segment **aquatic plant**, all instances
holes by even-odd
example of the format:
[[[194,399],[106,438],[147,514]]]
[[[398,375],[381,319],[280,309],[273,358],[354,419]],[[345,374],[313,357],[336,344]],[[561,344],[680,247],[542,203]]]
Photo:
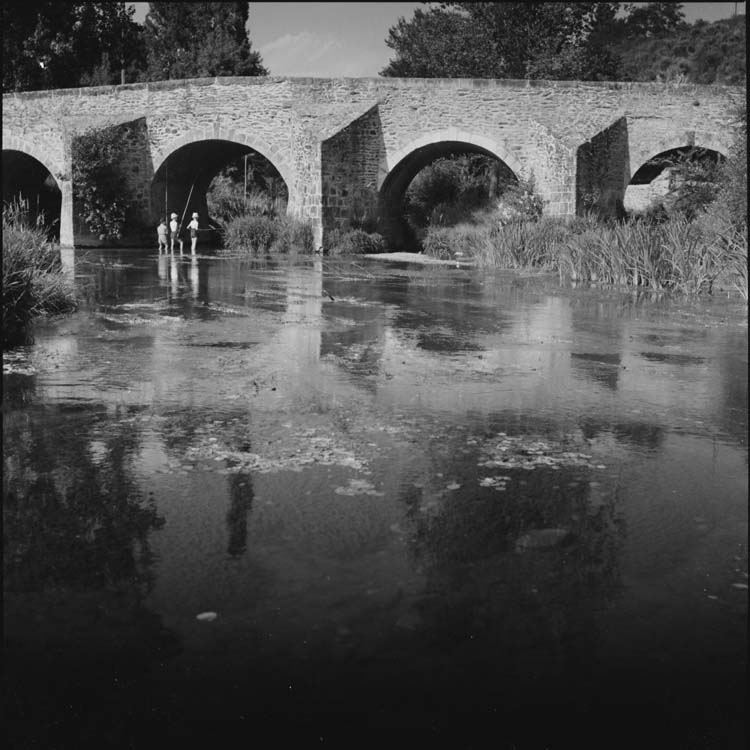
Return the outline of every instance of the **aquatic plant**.
[[[277,232],[276,237],[271,247],[271,252],[288,253],[312,253],[314,249],[314,238],[311,223],[290,217],[278,217],[275,222]]]
[[[348,255],[380,253],[385,251],[385,240],[381,234],[373,232],[372,233],[359,229],[353,229],[348,231],[334,231],[329,240],[329,253],[336,255]]]
[[[47,241],[45,229],[40,226],[31,227],[25,223],[23,207],[18,201],[3,206],[3,229],[2,268],[3,272],[2,305],[3,344],[11,346],[22,342],[27,334],[30,321],[41,315],[63,313],[75,309],[77,303],[74,288],[62,273],[59,246]]]
[[[546,218],[532,222],[514,222],[501,226],[494,222],[492,214],[485,214],[480,224],[461,224],[455,227],[429,228],[424,243],[425,252],[432,257],[453,258],[458,254],[467,259],[473,259],[481,268],[525,270],[530,269],[558,272],[560,279],[617,286],[637,287],[683,294],[711,293],[718,279],[747,298],[747,229],[737,229],[729,222],[704,212],[691,219],[680,212],[657,223],[641,217],[622,222],[580,217],[573,220]]]
[[[222,228],[223,248],[219,251],[220,255],[254,254],[270,252],[289,253],[295,252],[310,253],[314,250],[312,229],[308,222],[285,216],[272,217],[245,213],[237,216],[225,223]]]

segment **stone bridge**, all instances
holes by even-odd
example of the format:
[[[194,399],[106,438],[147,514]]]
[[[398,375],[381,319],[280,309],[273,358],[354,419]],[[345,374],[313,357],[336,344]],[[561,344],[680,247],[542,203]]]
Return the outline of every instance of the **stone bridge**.
[[[607,213],[621,210],[626,190],[643,165],[657,155],[697,145],[725,156],[733,138],[734,111],[744,92],[738,87],[687,84],[453,79],[339,78],[236,77],[184,80],[3,95],[3,198],[21,193],[59,217],[59,235],[62,246],[96,244],[76,211],[72,156],[73,139],[90,128],[122,127],[121,153],[126,166],[127,244],[153,244],[157,219],[167,211],[199,211],[203,223],[208,217],[206,191],[219,169],[253,151],[271,161],[288,188],[288,214],[311,222],[318,245],[335,229],[346,229],[365,217],[373,219],[392,247],[403,246],[401,202],[405,189],[419,170],[442,154],[468,152],[488,154],[502,161],[519,178],[532,179],[549,215],[571,216],[592,202]]]

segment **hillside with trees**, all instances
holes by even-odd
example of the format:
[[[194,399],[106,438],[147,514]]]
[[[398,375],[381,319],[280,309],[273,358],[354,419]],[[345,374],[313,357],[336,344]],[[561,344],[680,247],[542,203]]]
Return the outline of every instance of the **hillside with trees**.
[[[743,85],[746,81],[746,17],[742,15],[709,23],[698,19],[694,24],[681,26],[669,32],[629,41],[617,46],[616,51],[621,60],[620,80],[646,81],[675,80],[704,84]]]
[[[395,54],[380,75],[400,77],[456,77],[579,80],[685,81],[699,83],[743,84],[746,79],[746,40],[744,15],[709,23],[701,20],[686,24],[681,3],[657,2],[636,5],[632,3],[566,3],[544,2],[518,3],[448,2],[416,9],[411,19],[400,18],[385,41]]]

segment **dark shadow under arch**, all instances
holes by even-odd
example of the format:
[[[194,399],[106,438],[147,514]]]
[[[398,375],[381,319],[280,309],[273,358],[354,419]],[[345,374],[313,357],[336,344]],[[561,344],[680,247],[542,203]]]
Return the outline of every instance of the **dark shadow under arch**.
[[[693,145],[685,145],[657,153],[641,164],[635,171],[625,191],[624,204],[627,213],[643,213],[670,203],[670,197],[676,189],[680,166],[686,162],[698,163],[708,167],[714,167],[724,162],[726,158],[724,154],[712,149]]]
[[[499,156],[486,148],[465,141],[439,141],[418,147],[403,158],[389,173],[384,180],[378,195],[378,231],[385,236],[389,247],[401,250],[415,250],[415,238],[411,229],[404,219],[402,208],[404,194],[412,181],[420,171],[441,157],[481,154],[489,157],[498,163],[503,179],[518,182],[519,177]]]
[[[21,151],[3,148],[2,157],[2,174],[3,206],[19,200],[27,207],[28,220],[32,226],[40,225],[44,227],[50,240],[59,241],[62,194],[57,182],[48,169],[37,159]]]
[[[214,245],[218,240],[218,222],[209,213],[207,193],[215,176],[226,166],[240,160],[247,154],[256,155],[266,161],[286,187],[287,196],[289,188],[274,164],[263,155],[248,146],[241,143],[219,139],[207,139],[186,144],[173,151],[162,163],[157,170],[151,183],[151,208],[154,227],[161,217],[168,217],[171,212],[177,213],[179,218],[186,217],[183,225],[188,222],[191,213],[198,212],[202,227],[214,229],[207,241]]]

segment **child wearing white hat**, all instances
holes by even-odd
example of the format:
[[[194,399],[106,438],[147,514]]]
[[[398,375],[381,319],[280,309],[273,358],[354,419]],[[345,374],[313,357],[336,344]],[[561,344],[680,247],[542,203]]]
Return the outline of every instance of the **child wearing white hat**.
[[[178,217],[176,213],[172,213],[170,219],[170,243],[171,252],[174,252],[175,241],[179,242],[180,254],[183,254],[183,241],[179,237],[179,230]]]
[[[200,215],[196,212],[192,213],[192,218],[188,226],[190,231],[191,245],[191,254],[195,255],[196,251],[199,225],[198,219]]]

